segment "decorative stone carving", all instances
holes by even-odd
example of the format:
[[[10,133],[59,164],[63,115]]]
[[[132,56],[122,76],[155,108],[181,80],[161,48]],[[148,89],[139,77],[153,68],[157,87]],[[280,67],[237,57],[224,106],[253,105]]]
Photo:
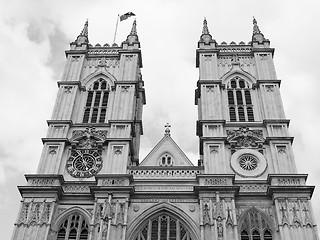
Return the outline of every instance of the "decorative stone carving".
[[[84,130],[77,130],[73,131],[73,135],[70,140],[72,147],[70,156],[67,161],[66,168],[69,174],[74,177],[79,178],[86,178],[91,177],[96,174],[101,170],[102,166],[102,146],[103,142],[107,139],[107,131],[103,130],[97,130],[92,127],[88,127]]]
[[[208,85],[206,86],[207,92],[214,92],[214,85]]]
[[[262,144],[265,140],[262,134],[262,130],[251,130],[247,127],[242,127],[237,130],[227,130],[227,140],[231,145],[231,147],[238,148],[253,148],[262,147]]]
[[[210,219],[209,210],[209,206],[207,202],[203,203],[203,225],[210,224]]]
[[[248,184],[244,185],[241,185],[240,188],[240,192],[266,192],[268,187],[268,185],[264,184],[263,185],[257,184]]]
[[[51,186],[53,185],[55,180],[53,179],[34,179],[31,181],[31,185],[36,186]]]
[[[97,203],[96,208],[94,215],[94,224],[99,224],[100,222],[101,217],[102,219],[103,209],[103,204],[101,203]]]
[[[139,205],[133,205],[133,210],[134,212],[138,212],[139,210]]]
[[[201,174],[201,170],[197,170],[193,169],[194,170],[176,169],[159,169],[151,170],[137,169],[133,169],[135,170],[130,170],[130,172],[128,172],[134,176],[134,178],[150,178],[148,177],[157,178],[195,178],[197,174]]]
[[[89,186],[79,185],[66,185],[68,186],[63,186],[63,189],[65,193],[74,193],[78,192],[81,193],[90,193],[90,189]]]
[[[227,211],[227,215],[226,226],[229,227],[233,227],[233,221],[231,215],[231,210],[228,206]]]
[[[195,210],[195,206],[194,205],[190,205],[189,207],[189,211],[192,212],[196,211]]]
[[[66,86],[64,87],[64,91],[66,94],[70,94],[72,90],[72,86]]]
[[[281,213],[281,224],[283,225],[287,224],[289,227],[289,222],[287,209],[287,205],[285,201],[279,201],[280,207],[280,209],[279,209]]]
[[[122,179],[104,179],[103,181],[102,179],[101,185],[104,186],[123,186],[125,181]]]
[[[278,178],[278,185],[301,185],[300,179],[292,178]]]
[[[215,154],[217,154],[219,151],[219,147],[217,146],[210,146],[210,153]]]
[[[304,215],[303,218],[304,216],[304,224],[306,225],[310,224],[308,225],[313,226],[312,224],[311,215],[310,217],[310,212],[308,204],[308,200],[303,200],[302,202],[301,200],[302,206],[302,211]]]
[[[118,155],[122,154],[123,146],[114,146],[114,154]]]
[[[124,220],[124,212],[125,204],[123,203],[119,203],[118,206],[117,215],[116,224],[122,224],[123,226]]]
[[[57,153],[57,148],[59,147],[56,147],[50,146],[48,152],[49,154],[54,155]]]
[[[88,127],[84,130],[77,130],[73,131],[73,134],[70,140],[72,142],[76,141],[80,141],[82,139],[93,139],[97,141],[105,141],[107,138],[107,131],[105,130],[97,130],[93,127]],[[84,144],[82,143],[82,145],[86,145]]]
[[[227,179],[225,178],[206,178],[204,182],[204,185],[227,185]]]
[[[274,85],[265,85],[267,93],[268,92],[273,92],[274,90]]]
[[[129,90],[130,86],[121,86],[121,88],[122,92],[127,93]]]
[[[87,53],[90,55],[118,55],[119,50],[117,49],[92,49],[93,50],[89,50]]]
[[[299,213],[299,209],[297,207],[295,202],[293,202],[293,207],[291,209],[293,217],[293,220],[292,221],[294,226],[299,227],[301,226],[301,223],[299,218],[297,214],[298,211]]]
[[[51,205],[50,203],[42,202],[33,202],[29,203],[23,203],[22,208],[19,219],[18,218],[17,224],[18,226],[22,225],[29,226],[34,226],[38,225],[49,224],[51,209]]]

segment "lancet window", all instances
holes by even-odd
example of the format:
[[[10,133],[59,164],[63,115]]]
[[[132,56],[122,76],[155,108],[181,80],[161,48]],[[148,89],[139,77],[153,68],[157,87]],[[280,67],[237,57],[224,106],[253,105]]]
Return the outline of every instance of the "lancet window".
[[[87,240],[88,238],[88,225],[86,222],[85,218],[80,214],[70,214],[60,226],[58,231],[57,240]]]
[[[168,153],[166,153],[162,155],[159,160],[159,165],[162,166],[173,166],[173,160],[172,156]]]
[[[107,83],[104,79],[99,79],[92,84],[89,89],[83,117],[83,123],[104,123],[106,119],[106,115],[108,102],[109,92],[109,87]]]
[[[272,240],[272,232],[265,219],[262,214],[257,211],[254,209],[246,213],[246,214],[243,219],[241,227],[240,238],[242,240]]]
[[[252,122],[254,121],[254,117],[252,101],[251,96],[251,87],[249,83],[243,79],[239,77],[235,77],[228,82],[227,87],[227,95],[228,99],[229,113],[230,121],[235,122],[237,121],[242,122],[248,121]]]
[[[168,215],[164,213],[153,218],[149,219],[147,223],[143,227],[134,239],[135,240],[192,240],[190,232],[184,227],[182,222],[174,217]]]

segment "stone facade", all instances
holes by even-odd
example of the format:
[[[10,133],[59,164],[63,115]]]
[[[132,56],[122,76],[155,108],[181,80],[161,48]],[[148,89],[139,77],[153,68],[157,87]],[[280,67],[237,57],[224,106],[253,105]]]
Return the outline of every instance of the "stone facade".
[[[273,60],[274,51],[254,20],[252,40],[249,44],[242,43],[219,44],[211,37],[205,19],[196,55],[196,66],[200,69],[195,96],[199,114],[197,124],[200,147],[200,159],[195,167],[170,136],[170,127],[167,123],[164,137],[139,164],[139,141],[142,134],[142,108],[146,101],[141,72],[142,63],[140,47],[135,20],[128,38],[120,45],[90,46],[88,39],[88,21],[76,40],[70,44],[71,49],[66,51],[67,61],[62,79],[58,83],[59,91],[46,137],[42,139],[44,145],[38,169],[36,174],[26,175],[27,185],[18,187],[22,196],[21,207],[14,229],[12,240],[64,240],[68,239],[85,240],[226,240],[317,240],[318,236],[310,202],[314,187],[306,185],[307,174],[297,174],[291,146],[293,139],[288,133],[288,121],[285,117],[280,94],[280,82],[276,75]]]

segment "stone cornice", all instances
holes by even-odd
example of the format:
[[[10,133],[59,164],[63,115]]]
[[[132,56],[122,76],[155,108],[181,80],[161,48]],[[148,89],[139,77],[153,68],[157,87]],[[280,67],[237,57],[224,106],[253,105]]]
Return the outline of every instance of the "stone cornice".
[[[269,124],[286,124],[287,126],[288,127],[289,127],[290,121],[289,119],[264,119],[263,122],[263,126],[267,126]]]
[[[65,124],[70,126],[74,125],[73,124],[72,120],[47,120],[47,124],[48,126],[52,125],[56,125]]]
[[[58,143],[56,142],[61,142],[66,143],[70,141],[66,138],[41,138],[42,142],[44,143],[53,142]]]
[[[294,138],[295,137],[266,137],[266,143],[269,144],[269,142],[274,141],[289,141],[292,145]]]

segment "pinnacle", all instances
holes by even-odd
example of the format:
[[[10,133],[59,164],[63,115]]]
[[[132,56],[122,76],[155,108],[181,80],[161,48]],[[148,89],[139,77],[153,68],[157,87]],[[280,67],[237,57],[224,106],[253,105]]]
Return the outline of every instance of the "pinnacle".
[[[205,19],[204,17],[203,26],[202,34],[210,34],[208,29],[206,17]]]
[[[82,32],[81,30],[80,36],[84,36],[88,37],[88,18],[85,23]]]
[[[132,28],[130,34],[131,35],[137,35],[136,21],[136,18],[133,23]]]
[[[259,28],[256,20],[254,16],[253,19],[253,35],[261,33],[260,29]]]

